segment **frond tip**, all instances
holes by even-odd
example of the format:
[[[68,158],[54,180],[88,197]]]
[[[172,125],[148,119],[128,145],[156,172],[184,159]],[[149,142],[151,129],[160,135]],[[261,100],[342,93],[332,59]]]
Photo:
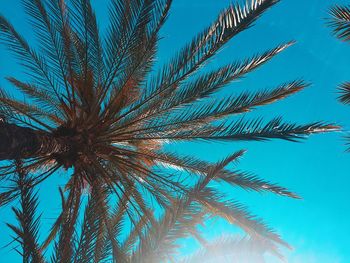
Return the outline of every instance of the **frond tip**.
[[[348,83],[343,83],[339,88],[339,92],[340,94],[339,99],[342,103],[346,104],[350,104],[350,83],[346,82]]]

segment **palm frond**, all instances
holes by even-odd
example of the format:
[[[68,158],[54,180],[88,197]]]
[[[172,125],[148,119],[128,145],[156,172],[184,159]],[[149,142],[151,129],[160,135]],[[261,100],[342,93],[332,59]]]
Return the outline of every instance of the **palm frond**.
[[[139,101],[137,101],[133,107],[119,117],[118,120],[121,119],[142,107],[144,108],[143,112],[151,108],[159,103],[159,98],[164,98],[168,94],[178,87],[178,84],[187,78],[193,73],[206,61],[216,53],[226,42],[239,33],[247,28],[263,13],[270,7],[277,3],[279,0],[255,0],[250,3],[248,3],[242,7],[240,5],[232,6],[222,12],[217,20],[213,24],[192,40],[191,44],[183,48],[174,59],[169,62],[167,66],[160,70],[156,77],[152,78],[144,90],[145,92]]]
[[[12,77],[8,77],[8,81],[25,94],[31,98],[35,99],[36,103],[37,103],[44,108],[52,111],[58,114],[59,110],[60,102],[55,97],[51,97],[49,93],[46,92],[46,90],[37,86],[33,86],[33,85],[29,83],[25,83]]]
[[[86,77],[89,69],[92,69],[94,73],[93,76],[95,77],[94,81],[98,86],[102,81],[102,77],[104,73],[103,54],[102,46],[95,13],[91,5],[90,0],[73,0],[72,5],[74,9],[69,13],[73,16],[71,18],[74,26],[74,30],[77,34],[80,40],[82,40],[84,53],[82,57],[83,57],[83,73]]]
[[[265,124],[263,124],[261,118],[250,121],[246,121],[242,120],[230,122],[227,124],[222,124],[218,126],[196,127],[191,131],[187,130],[182,131],[181,129],[168,132],[156,132],[143,135],[141,134],[129,139],[130,141],[147,140],[168,140],[172,141],[187,140],[210,140],[227,141],[244,140],[248,141],[252,140],[261,141],[273,139],[280,139],[292,141],[296,141],[303,139],[312,134],[338,130],[338,126],[330,124],[325,124],[317,122],[309,124],[302,125],[283,123],[281,117],[273,119]],[[114,141],[117,142],[123,138]]]
[[[236,225],[243,229],[249,234],[253,236],[257,235],[258,236],[265,238],[285,247],[290,247],[286,242],[282,240],[280,236],[274,232],[271,228],[266,225],[263,220],[251,214],[245,206],[234,200],[228,200],[224,195],[219,193],[211,187],[207,187],[200,191],[196,193],[196,198],[208,211],[208,212],[214,216],[219,216],[225,219],[232,224]]]
[[[208,183],[228,164],[242,155],[242,152],[238,152],[217,163],[209,172],[209,175],[201,180],[185,195],[174,200],[172,204],[162,217],[158,221],[153,223],[151,227],[141,239],[140,247],[133,255],[135,263],[140,257],[151,262],[161,255],[164,257],[174,254],[178,247],[174,241],[191,235],[191,233],[196,232],[195,226],[204,220],[207,214],[214,215],[218,215],[228,219],[232,223],[238,225],[252,235],[257,235],[277,243],[287,246],[287,244],[283,241],[270,229],[260,220],[249,214],[244,207],[235,202],[222,201],[222,203],[215,200],[224,200],[214,191],[207,187]]]
[[[350,83],[346,83],[342,84],[339,88],[339,92],[340,94],[339,99],[342,103],[346,104],[350,104]]]
[[[332,17],[329,23],[329,25],[333,28],[333,32],[335,36],[342,40],[346,41],[350,41],[350,7],[348,6],[335,6],[331,8],[329,12]]]
[[[99,243],[103,242],[103,235],[101,238],[101,228],[104,224],[104,220],[106,220],[104,212],[105,201],[100,199],[98,192],[104,192],[103,190],[99,189],[97,184],[93,185],[91,190],[92,192],[87,203],[87,205],[84,211],[84,218],[82,224],[82,229],[75,253],[75,258],[74,262],[89,262],[93,258],[99,258],[101,255],[101,247],[103,247],[103,243],[101,244]]]
[[[36,30],[35,31],[40,41],[41,50],[45,50],[46,58],[50,60],[50,65],[52,65],[50,72],[55,74],[56,78],[65,89],[67,96],[70,96],[68,84],[68,79],[69,75],[67,71],[67,60],[66,55],[64,51],[64,44],[58,30],[59,30],[59,26],[48,11],[44,1],[40,0],[28,1],[30,0],[26,0],[22,2],[28,14],[31,19],[31,23]],[[58,2],[56,1],[50,1],[53,2]]]
[[[137,111],[121,123],[123,123],[122,128],[125,129],[132,125],[141,123],[148,119],[161,116],[170,111],[184,106],[209,96],[231,82],[240,78],[268,61],[276,55],[294,43],[292,42],[279,46],[272,50],[268,51],[263,54],[255,56],[242,62],[237,62],[221,68],[212,72],[203,75],[188,83],[185,83],[183,88],[179,91],[173,90],[171,95],[168,96],[159,101],[158,105],[151,109],[148,114],[144,115]],[[116,126],[120,128],[120,125]]]
[[[108,34],[106,39],[107,47],[107,52],[109,60],[106,63],[108,71],[106,72],[105,81],[102,86],[103,90],[102,99],[104,98],[115,78],[119,72],[123,72],[125,84],[120,86],[122,87],[127,83],[130,78],[137,70],[139,66],[152,56],[154,44],[157,39],[154,37],[148,40],[147,31],[147,25],[151,18],[153,7],[154,1],[143,0],[143,1],[134,0],[126,2],[117,0],[119,1],[113,1],[113,5],[110,9],[111,24],[108,30]],[[134,82],[139,80],[133,76]],[[154,33],[157,34],[159,28],[157,28]],[[130,68],[131,72],[126,69]],[[146,46],[146,50],[142,48]]]
[[[134,48],[133,53],[134,58],[130,60],[129,65],[127,70],[118,74],[120,76],[117,80],[109,81],[111,88],[105,87],[101,95],[101,100],[106,96],[109,89],[113,89],[105,110],[106,119],[109,119],[113,123],[116,114],[123,108],[136,101],[139,96],[140,90],[139,86],[144,80],[152,65],[153,65],[159,31],[166,19],[172,2],[172,0],[160,0],[152,2],[152,7],[150,10],[149,19],[145,35],[136,48]],[[112,26],[114,23],[114,26],[120,22],[112,19]],[[119,34],[114,33],[115,36],[119,36],[123,33],[118,30]],[[108,38],[113,40],[113,34]],[[115,8],[118,9],[118,5],[117,2]],[[113,41],[112,45],[118,42]],[[116,15],[113,13],[112,17]],[[144,5],[148,5],[145,2]]]
[[[237,62],[227,66],[221,68],[210,73],[205,74],[197,78],[192,82],[185,84],[186,87],[178,94],[173,94],[176,95],[166,98],[164,103],[161,103],[162,107],[166,107],[168,109],[177,106],[190,103],[202,98],[209,96],[231,82],[231,81],[235,81],[241,78],[248,73],[259,67],[287,48],[293,44],[293,42],[288,43],[277,47],[260,55],[257,55],[242,62]]]
[[[300,81],[295,81],[290,83],[281,85],[281,86],[273,90],[262,91],[252,94],[245,92],[236,97],[230,97],[219,102],[213,101],[202,106],[194,104],[184,109],[179,110],[179,112],[164,114],[164,110],[157,111],[153,114],[147,115],[141,119],[136,120],[123,126],[116,133],[116,137],[127,135],[152,133],[154,131],[163,131],[161,132],[171,131],[175,129],[179,130],[197,127],[201,127],[211,122],[225,118],[231,115],[239,114],[248,112],[252,110],[256,107],[266,105],[285,98],[305,88],[307,85]],[[133,129],[132,124],[135,124],[142,127],[138,129]],[[143,127],[145,122],[147,127]]]
[[[53,231],[59,231],[59,237],[54,245],[56,249],[53,257],[57,260],[54,262],[74,262],[74,250],[76,238],[75,228],[79,211],[81,199],[81,192],[73,185],[79,183],[76,178],[68,186],[70,189],[67,200],[62,200],[63,204],[62,213],[60,217],[58,222],[56,222],[52,230]],[[55,234],[50,234],[49,238],[47,242],[49,242]]]
[[[4,206],[9,203],[13,201],[17,196],[18,195],[15,191],[11,190],[9,191],[8,191],[0,193],[0,207]]]
[[[236,171],[231,171],[227,169],[223,169],[216,173],[214,179],[219,182],[223,181],[231,185],[231,186],[240,187],[247,190],[252,190],[260,192],[270,191],[277,194],[294,198],[300,198],[296,194],[289,191],[288,189],[266,181],[256,176],[246,172]],[[165,153],[160,153],[154,157],[161,165],[165,163],[177,167],[184,170],[188,172],[197,173],[206,176],[211,169],[213,169],[213,164],[208,163],[192,156],[179,156],[173,153],[167,152]]]
[[[38,197],[31,187],[28,183],[28,175],[25,170],[21,169],[21,162],[16,160],[16,165],[18,168],[18,174],[16,179],[15,179],[19,189],[20,189],[20,208],[13,207],[12,209],[16,216],[19,226],[16,226],[12,224],[7,224],[10,229],[15,233],[17,237],[16,239],[20,244],[22,248],[21,254],[25,262],[36,262],[40,263],[44,261],[43,255],[39,245],[38,239],[39,229],[40,216],[36,217],[37,208],[38,204]]]
[[[349,42],[350,40],[350,6],[343,6],[335,5],[328,11],[331,17],[329,22],[329,26],[333,28],[333,32],[336,37],[344,41]],[[339,98],[338,98],[341,103],[346,104],[350,104],[350,84],[347,82],[340,85],[338,89],[340,94]],[[346,139],[349,139],[347,135]],[[348,151],[350,150],[349,147]]]
[[[31,48],[24,38],[18,33],[6,18],[0,15],[0,43],[6,44],[9,49],[14,53],[19,60],[21,64],[25,66],[29,70],[29,74],[32,75],[39,84],[44,87],[50,87],[51,90],[47,90],[52,92],[58,97],[59,90],[52,75],[51,76],[51,71],[44,58]]]

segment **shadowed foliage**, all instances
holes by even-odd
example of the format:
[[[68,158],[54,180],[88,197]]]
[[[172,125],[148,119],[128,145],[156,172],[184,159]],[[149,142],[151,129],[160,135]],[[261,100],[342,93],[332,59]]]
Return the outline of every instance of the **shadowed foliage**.
[[[210,71],[197,73],[231,39],[251,26],[267,10],[280,1],[276,0],[255,0],[230,6],[221,12],[215,21],[196,36],[157,71],[151,72],[155,61],[160,30],[166,20],[172,0],[112,0],[109,7],[110,23],[105,32],[100,32],[94,11],[89,0],[23,0],[24,6],[37,37],[38,48],[32,48],[4,16],[0,16],[0,40],[19,60],[28,76],[24,81],[10,76],[7,80],[24,95],[25,100],[2,88],[0,92],[0,150],[2,190],[0,197],[0,205],[6,204],[18,197],[29,195],[12,179],[23,170],[30,172],[31,176],[26,178],[25,185],[32,188],[59,171],[71,169],[71,177],[61,191],[62,211],[40,249],[34,238],[38,225],[33,222],[25,227],[35,253],[45,249],[54,241],[55,251],[52,262],[100,262],[112,255],[121,262],[153,262],[175,258],[178,250],[174,240],[191,235],[201,240],[195,227],[208,217],[219,216],[240,227],[250,236],[246,239],[223,239],[206,245],[208,251],[216,250],[217,242],[245,247],[251,246],[250,240],[256,240],[278,255],[278,246],[289,246],[259,219],[252,215],[237,200],[233,200],[208,183],[212,181],[257,192],[269,192],[298,199],[298,195],[249,173],[224,167],[242,155],[244,151],[240,151],[217,163],[210,163],[192,156],[184,156],[165,149],[164,145],[184,141],[225,141],[263,141],[274,139],[298,141],[312,134],[335,130],[336,126],[321,122],[302,124],[288,123],[277,117],[268,120],[243,118],[239,116],[262,106],[285,98],[307,87],[303,81],[296,80],[257,92],[247,91],[224,98],[216,96],[221,89],[259,67],[293,44],[289,42],[241,61],[237,61]],[[133,231],[124,243],[117,238],[125,218],[133,227]],[[27,200],[32,210],[36,207],[36,196],[31,195]],[[82,208],[83,194],[89,190],[89,202]],[[76,229],[82,212],[84,217],[81,231]],[[8,161],[21,160],[20,169]],[[26,213],[27,208],[23,207],[17,214]],[[21,232],[15,231],[21,237]]]
[[[329,12],[331,17],[331,21],[330,19],[329,24],[333,29],[333,32],[336,37],[348,43],[350,42],[350,6],[335,6],[331,8]],[[341,84],[339,87],[339,94],[340,92],[339,101],[341,102],[348,105],[350,104],[350,83],[348,82]],[[348,136],[347,139],[350,139],[350,136]],[[350,151],[350,147],[348,150]]]

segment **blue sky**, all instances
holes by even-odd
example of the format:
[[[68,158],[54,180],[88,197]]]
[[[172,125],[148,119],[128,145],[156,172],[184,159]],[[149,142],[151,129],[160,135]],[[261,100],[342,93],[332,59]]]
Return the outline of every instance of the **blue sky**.
[[[350,262],[350,252],[349,248],[350,226],[348,219],[350,214],[349,165],[350,154],[345,153],[344,131],[331,134],[317,135],[302,143],[293,143],[281,141],[274,141],[262,143],[194,144],[177,147],[179,151],[195,154],[207,160],[218,160],[233,151],[243,148],[249,150],[239,164],[240,169],[246,170],[287,187],[301,195],[304,200],[297,201],[270,195],[263,195],[230,189],[230,194],[243,203],[247,204],[251,211],[263,218],[293,246],[294,250],[286,253],[290,262],[327,263]],[[233,93],[245,90],[255,90],[273,87],[284,82],[296,79],[303,79],[312,84],[308,89],[285,100],[259,109],[249,116],[263,116],[270,119],[276,116],[283,116],[285,120],[304,122],[323,120],[333,122],[343,126],[345,131],[350,130],[350,108],[337,102],[336,86],[342,82],[350,79],[349,63],[350,53],[350,46],[334,38],[326,25],[327,9],[334,4],[346,4],[350,2],[343,0],[283,0],[259,20],[254,27],[244,32],[231,41],[209,65],[215,67],[272,48],[278,44],[296,39],[297,43],[270,62],[241,81],[231,85],[219,96],[225,96],[226,92]],[[232,1],[225,0],[175,0],[169,20],[161,32],[163,37],[159,49],[158,60],[160,64],[164,63],[198,32],[216,18],[218,13]],[[24,36],[33,42],[33,34],[20,6],[20,0],[0,0],[0,12],[8,17]],[[0,53],[0,85],[10,89],[3,77],[12,75],[21,76],[21,69],[1,46]],[[43,187],[42,192],[47,194],[42,201],[47,216],[43,222],[59,211],[59,207],[50,196],[50,192]],[[106,23],[107,0],[93,0],[102,28]],[[7,248],[0,251],[0,262],[18,262],[15,252]],[[2,222],[1,226],[0,247],[8,242],[6,226]],[[8,209],[1,209],[1,222],[11,218]],[[217,222],[212,227],[213,231],[219,233],[225,229],[224,225]],[[48,180],[45,185],[58,184],[64,177]]]

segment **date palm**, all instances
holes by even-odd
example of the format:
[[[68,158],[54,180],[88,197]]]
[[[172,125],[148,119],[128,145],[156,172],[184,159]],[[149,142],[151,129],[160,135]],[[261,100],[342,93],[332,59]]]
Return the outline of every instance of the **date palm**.
[[[177,205],[177,198],[190,194],[191,198],[214,214],[218,213],[250,234],[274,243],[285,245],[283,241],[260,221],[255,220],[236,200],[221,204],[224,195],[213,188],[207,188],[207,184],[212,180],[254,191],[271,193],[297,198],[295,194],[282,187],[266,181],[248,173],[220,167],[242,155],[243,151],[234,154],[216,165],[191,156],[180,155],[165,149],[163,145],[181,141],[263,141],[273,139],[296,141],[312,134],[337,129],[332,125],[319,122],[300,125],[285,122],[279,117],[266,121],[259,119],[246,120],[236,116],[248,112],[258,107],[280,100],[305,88],[306,84],[301,81],[293,81],[272,89],[255,92],[245,92],[225,98],[215,98],[215,94],[225,86],[259,67],[290,46],[292,42],[280,45],[261,54],[200,74],[198,72],[229,40],[252,25],[261,15],[279,0],[255,0],[242,4],[233,5],[224,10],[214,22],[194,38],[191,43],[185,46],[166,64],[154,73],[150,72],[155,61],[160,30],[166,20],[172,0],[112,0],[110,8],[110,23],[103,35],[99,30],[96,17],[89,0],[24,0],[24,5],[38,38],[40,53],[21,36],[4,16],[0,16],[0,40],[19,60],[28,74],[26,81],[8,76],[9,82],[26,96],[23,101],[6,90],[1,89],[0,100],[1,119],[0,126],[0,160],[4,161],[1,167],[2,190],[0,204],[6,204],[21,194],[21,188],[12,180],[18,169],[10,161],[21,161],[21,168],[34,174],[24,184],[34,187],[59,170],[73,168],[71,176],[61,193],[63,201],[62,211],[43,247],[47,246],[60,233],[60,250],[68,258],[73,254],[74,232],[83,193],[86,189],[101,196],[105,188],[109,197],[125,207],[129,220],[136,224],[138,218],[152,224],[151,203],[156,203],[162,210]],[[109,211],[106,206],[100,206],[103,215]],[[107,223],[103,227],[109,231]]]
[[[330,11],[331,18],[330,25],[333,29],[335,36],[344,41],[349,43],[350,41],[350,6],[334,6]],[[339,98],[340,101],[345,104],[349,105],[350,103],[350,83],[348,82],[347,82],[340,85],[339,90],[341,94]],[[349,136],[348,139],[350,139]]]

